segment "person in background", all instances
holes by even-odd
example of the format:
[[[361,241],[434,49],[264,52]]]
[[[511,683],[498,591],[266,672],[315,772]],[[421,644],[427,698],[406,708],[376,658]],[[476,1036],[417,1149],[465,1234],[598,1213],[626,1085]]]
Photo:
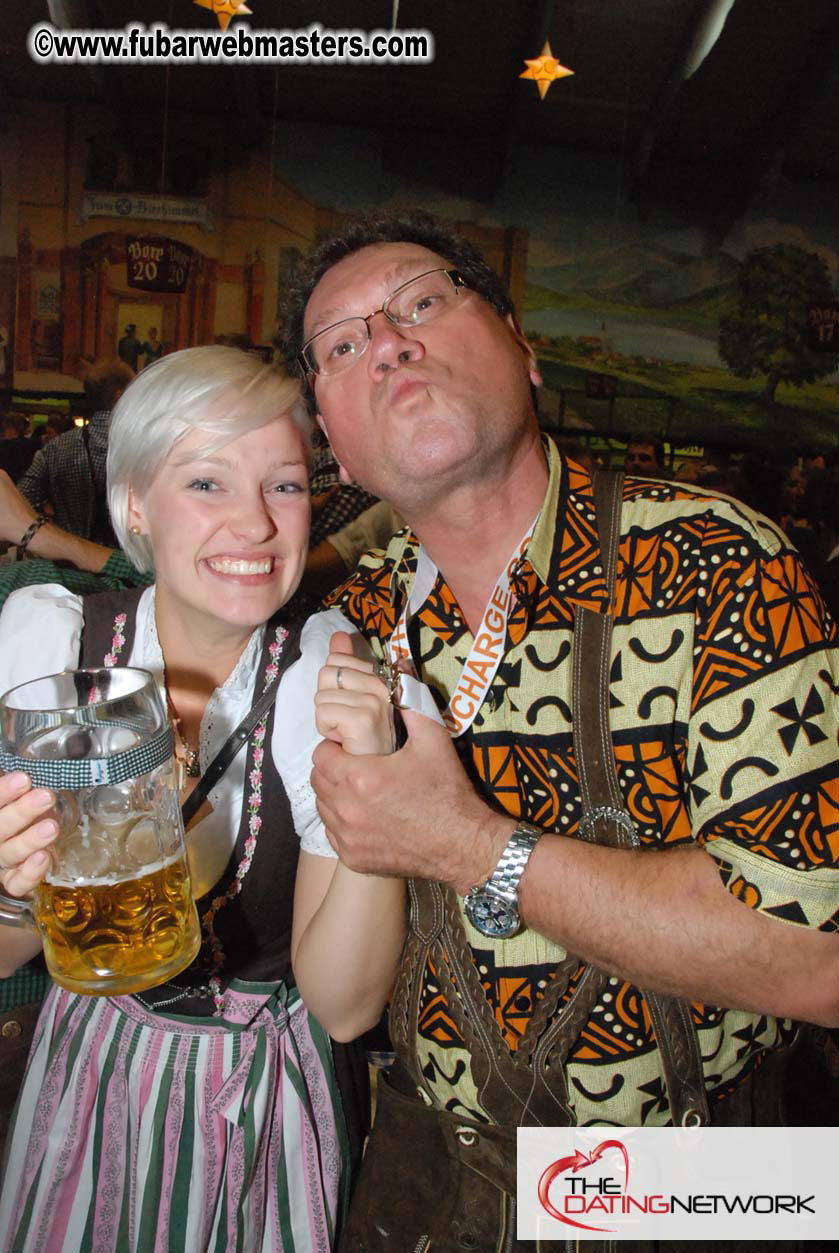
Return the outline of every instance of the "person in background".
[[[663,442],[659,436],[645,434],[630,438],[624,456],[624,468],[627,474],[650,478],[661,478],[665,473],[665,459]]]
[[[29,467],[36,451],[36,447],[32,440],[27,438],[29,423],[26,415],[10,411],[4,417],[2,423],[2,440],[0,440],[0,468],[8,474],[15,483]]]
[[[583,467],[589,474],[593,473],[596,466],[594,456],[590,448],[578,440],[567,437],[561,437],[556,440],[557,445],[566,458]]]
[[[17,484],[21,493],[38,512],[49,503],[53,520],[62,530],[109,547],[116,546],[107,506],[105,477],[111,411],[134,376],[128,365],[112,358],[102,358],[92,365],[84,380],[85,395],[92,415],[87,426],[73,429],[53,440],[36,454],[29,469]]]
[[[125,328],[125,333],[118,343],[118,356],[131,370],[132,374],[137,372],[139,355],[142,349],[141,342],[136,334],[136,325],[130,322]]]
[[[11,591],[43,583],[58,583],[79,594],[147,585],[152,579],[140,570],[119,550],[84,539],[59,527],[50,519],[36,510],[15,486],[7,474],[0,469],[0,543],[8,546],[5,562],[0,569],[0,609]]]
[[[320,446],[316,443],[310,486],[312,498],[312,526],[310,536],[310,548],[314,549],[327,537],[336,533],[377,502],[377,497],[341,477],[339,468],[326,441],[321,437]]]
[[[374,549],[384,549],[393,535],[404,525],[403,520],[387,502],[378,501],[335,533],[330,535],[309,551],[301,589],[312,596],[321,597],[335,589],[355,568],[361,556]]]
[[[54,439],[74,429],[75,423],[73,418],[68,414],[53,413],[48,416],[46,420],[38,429],[39,448],[43,448]]]
[[[145,359],[144,366],[147,366],[160,359],[163,354],[163,344],[159,341],[158,336],[157,328],[153,326],[148,329],[148,339],[141,344],[141,352]]]

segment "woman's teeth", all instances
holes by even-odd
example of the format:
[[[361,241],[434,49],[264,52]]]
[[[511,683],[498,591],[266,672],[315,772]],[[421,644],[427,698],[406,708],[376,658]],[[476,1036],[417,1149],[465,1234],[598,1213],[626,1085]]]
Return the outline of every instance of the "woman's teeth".
[[[250,561],[224,558],[218,559],[209,559],[207,563],[214,571],[224,574],[233,575],[245,575],[266,574],[270,573],[273,567],[273,558],[268,558]]]

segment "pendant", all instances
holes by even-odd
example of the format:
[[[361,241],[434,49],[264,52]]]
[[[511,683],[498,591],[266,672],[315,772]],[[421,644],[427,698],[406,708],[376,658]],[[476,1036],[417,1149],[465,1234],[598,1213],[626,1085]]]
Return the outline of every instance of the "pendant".
[[[188,750],[182,754],[178,752],[175,756],[175,767],[178,793],[184,792],[188,779],[200,778],[201,772],[199,754],[193,750]]]

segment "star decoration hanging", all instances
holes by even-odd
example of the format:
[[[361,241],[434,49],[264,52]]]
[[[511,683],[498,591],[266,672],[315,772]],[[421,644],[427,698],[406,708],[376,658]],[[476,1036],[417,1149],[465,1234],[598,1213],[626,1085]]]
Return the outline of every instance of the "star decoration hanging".
[[[522,78],[531,79],[536,82],[540,97],[543,101],[551,84],[557,79],[572,75],[574,71],[562,65],[553,55],[549,42],[546,42],[539,57],[532,59],[526,59],[527,69],[518,76]]]
[[[249,15],[253,13],[242,0],[193,0],[194,3],[215,13],[222,31],[226,30],[232,18],[238,15]]]

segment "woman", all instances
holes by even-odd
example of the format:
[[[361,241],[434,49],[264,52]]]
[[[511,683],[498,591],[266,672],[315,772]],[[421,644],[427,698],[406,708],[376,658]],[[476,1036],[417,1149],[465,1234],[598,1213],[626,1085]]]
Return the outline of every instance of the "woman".
[[[58,586],[27,588],[10,597],[0,619],[0,691],[34,676],[79,665],[138,665],[154,673],[167,700],[187,794],[267,685],[277,683],[276,702],[188,825],[187,841],[205,944],[196,963],[167,986],[134,997],[86,998],[53,988],[44,1004],[10,1140],[0,1210],[0,1247],[4,1250],[305,1250],[331,1247],[344,1195],[347,1156],[328,1039],[293,987],[290,959],[333,1035],[349,1041],[377,1020],[391,983],[405,925],[403,887],[395,881],[355,875],[334,859],[308,783],[316,731],[313,699],[322,662],[319,725],[353,752],[390,751],[392,731],[385,690],[367,663],[351,656],[348,635],[330,636],[345,621],[334,612],[313,618],[299,630],[276,613],[297,587],[307,557],[309,436],[297,384],[235,348],[207,347],[172,354],[148,369],[126,390],[113,415],[108,456],[109,506],[125,553],[156,576],[152,588],[80,599]],[[0,877],[7,892],[23,896],[44,876],[56,831],[51,796],[16,773],[0,779]],[[37,951],[39,940],[30,932],[3,930],[0,974],[7,974]]]
[[[144,341],[141,347],[141,351],[145,357],[144,367],[147,367],[161,358],[163,353],[163,344],[157,339],[157,327],[150,327],[148,330],[148,339]]]

